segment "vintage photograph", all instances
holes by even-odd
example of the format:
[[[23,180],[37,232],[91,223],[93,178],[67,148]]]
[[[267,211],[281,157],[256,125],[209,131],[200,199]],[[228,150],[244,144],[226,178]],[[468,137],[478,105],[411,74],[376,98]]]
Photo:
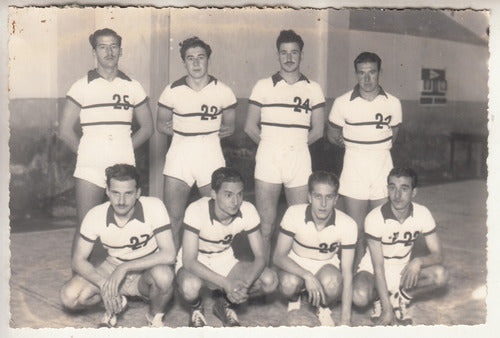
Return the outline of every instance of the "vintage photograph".
[[[9,220],[10,233],[9,328],[282,327],[481,325],[487,320],[487,230],[489,103],[490,13],[489,9],[382,8],[276,8],[248,6],[218,8],[88,5],[30,7],[8,6]]]

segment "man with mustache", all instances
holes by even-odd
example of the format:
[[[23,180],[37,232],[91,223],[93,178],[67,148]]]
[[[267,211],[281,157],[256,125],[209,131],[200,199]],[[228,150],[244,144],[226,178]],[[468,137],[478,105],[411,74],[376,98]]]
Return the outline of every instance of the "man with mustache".
[[[266,248],[266,255],[270,255],[270,242],[276,217],[279,198],[283,184],[288,205],[307,203],[308,190],[307,186],[308,178],[311,173],[311,160],[308,146],[323,136],[325,99],[319,84],[310,80],[300,72],[300,65],[303,58],[303,49],[304,43],[301,37],[292,30],[282,30],[276,42],[280,70],[270,77],[258,81],[250,95],[248,112],[244,130],[253,141],[258,144],[255,172],[255,190],[256,206],[261,218],[262,234]]]

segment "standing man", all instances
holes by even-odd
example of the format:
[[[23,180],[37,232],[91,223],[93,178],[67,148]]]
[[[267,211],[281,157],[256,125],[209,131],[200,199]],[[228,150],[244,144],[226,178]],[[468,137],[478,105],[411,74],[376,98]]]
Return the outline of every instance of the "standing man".
[[[354,283],[354,295],[355,303],[366,306],[378,296],[379,300],[375,301],[372,317],[377,317],[377,324],[384,325],[391,324],[395,316],[402,324],[411,324],[412,320],[407,310],[409,304],[413,298],[446,285],[448,278],[448,271],[441,265],[442,259],[440,242],[436,230],[436,224],[430,212],[426,207],[412,201],[417,192],[417,174],[410,168],[395,168],[390,171],[387,180],[389,195],[389,201],[371,211],[366,218],[365,227],[370,255],[366,254],[363,258],[359,267],[359,276]],[[414,242],[419,236],[424,236],[427,247],[431,253],[425,256],[410,259]]]
[[[161,200],[154,197],[140,197],[141,190],[138,186],[139,177],[135,167],[125,164],[118,164],[106,169],[107,185],[106,191],[109,201],[95,207],[90,210],[83,220],[72,256],[72,267],[76,273],[61,289],[60,296],[63,306],[72,310],[76,310],[91,306],[103,300],[106,311],[101,326],[116,326],[116,315],[122,311],[126,304],[126,296],[138,296],[150,302],[149,310],[145,316],[150,326],[161,327],[166,305],[172,296],[173,290],[175,251],[168,214]],[[87,260],[98,237],[109,254],[106,260],[96,267]]]
[[[278,203],[283,183],[288,205],[307,203],[308,190],[307,181],[311,171],[311,160],[308,146],[323,136],[324,124],[324,110],[325,100],[320,86],[303,75],[300,71],[304,43],[301,37],[292,30],[282,30],[276,41],[280,70],[272,76],[258,81],[252,91],[249,101],[249,108],[244,130],[252,140],[258,144],[255,172],[255,190],[256,206],[261,218],[262,232],[268,258],[270,251],[270,241],[277,212]]]
[[[108,28],[96,31],[88,37],[97,63],[97,68],[89,71],[87,75],[73,84],[66,96],[66,101],[60,120],[58,132],[61,139],[73,152],[77,153],[76,169],[74,170],[78,227],[88,211],[103,201],[106,186],[105,169],[110,166],[119,163],[126,163],[135,166],[134,150],[147,141],[154,131],[152,118],[147,96],[141,85],[118,69],[118,63],[122,53],[121,43],[123,39],[116,32]],[[131,127],[133,116],[138,121],[139,129],[132,135]],[[74,128],[79,122],[83,133],[80,139]],[[79,236],[78,228],[73,241],[74,245]]]
[[[221,320],[224,326],[240,326],[239,320],[233,306],[244,302],[250,297],[271,293],[276,289],[278,282],[275,272],[265,267],[265,258],[262,239],[259,227],[259,215],[252,204],[243,200],[243,178],[236,170],[229,168],[219,168],[212,174],[211,187],[211,198],[204,197],[192,203],[186,210],[182,248],[179,252],[176,267],[179,290],[183,297],[189,304],[191,309],[189,326],[198,327],[206,325],[200,294],[200,289],[204,285],[213,290],[216,300],[213,309],[214,314]],[[235,235],[241,232],[246,232],[254,258],[253,262],[238,261],[234,256],[231,243]]]
[[[345,146],[344,164],[340,178],[340,192],[342,196],[345,210],[356,222],[358,226],[358,240],[354,265],[355,270],[366,249],[366,244],[364,240],[363,222],[368,211],[382,204],[387,201],[386,177],[393,166],[390,150],[396,138],[402,119],[401,104],[399,100],[382,89],[378,82],[381,71],[381,60],[378,55],[368,52],[362,52],[354,61],[354,66],[358,83],[353,89],[335,100],[329,116],[328,137],[331,142],[341,146]]]
[[[180,45],[180,54],[187,72],[187,75],[167,86],[161,95],[158,103],[157,128],[159,132],[172,137],[172,141],[166,157],[164,171],[164,200],[171,220],[175,244],[179,246],[179,232],[191,188],[196,183],[201,196],[211,196],[210,181],[212,172],[219,167],[226,166],[219,139],[229,136],[234,132],[235,118],[236,97],[230,88],[208,73],[208,67],[211,50],[210,46],[195,36],[183,41]]]
[[[351,317],[353,270],[352,268],[357,237],[357,226],[352,218],[335,208],[338,195],[339,182],[337,177],[331,173],[319,171],[311,175],[308,182],[309,193],[308,195],[309,203],[290,206],[286,212],[282,220],[276,248],[274,252],[273,261],[281,270],[279,274],[280,288],[283,295],[289,299],[288,312],[300,308],[300,293],[304,286],[308,293],[308,300],[318,309],[317,314],[322,326],[335,326],[329,306],[342,295],[342,302],[341,325],[350,325]],[[342,253],[340,263],[337,254],[340,249]]]

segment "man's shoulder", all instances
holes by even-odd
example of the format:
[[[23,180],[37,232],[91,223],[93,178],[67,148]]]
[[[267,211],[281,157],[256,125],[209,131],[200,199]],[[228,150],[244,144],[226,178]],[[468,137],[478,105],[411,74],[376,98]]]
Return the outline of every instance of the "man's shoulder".
[[[211,198],[209,197],[202,197],[197,200],[189,204],[186,210],[186,214],[189,210],[190,212],[194,211],[197,211],[204,207],[208,207],[208,203]]]
[[[140,196],[139,199],[140,203],[145,207],[154,207],[163,206],[164,208],[164,204],[162,200],[156,197],[152,196]]]
[[[335,222],[342,225],[351,226],[353,225],[356,226],[356,223],[353,218],[344,212],[338,209],[335,209],[335,214],[336,220]]]
[[[84,217],[84,221],[88,222],[89,220],[93,223],[98,222],[105,222],[108,210],[110,207],[110,202],[108,201],[91,208]]]
[[[272,76],[267,77],[263,78],[262,78],[258,80],[257,81],[254,86],[254,88],[261,87],[273,87],[273,83]]]
[[[240,207],[240,211],[242,215],[242,217],[253,217],[258,214],[256,207],[252,203],[247,201],[243,201]]]
[[[353,89],[352,89],[342,94],[337,97],[336,96],[335,102],[338,103],[342,102],[346,103],[352,101],[350,100],[353,92]]]
[[[383,220],[383,217],[381,209],[384,204],[382,204],[369,211],[366,217],[366,220],[376,220],[378,219]]]
[[[413,208],[414,216],[431,216],[432,218],[432,214],[429,209],[425,206],[421,204],[414,202],[412,202]]]

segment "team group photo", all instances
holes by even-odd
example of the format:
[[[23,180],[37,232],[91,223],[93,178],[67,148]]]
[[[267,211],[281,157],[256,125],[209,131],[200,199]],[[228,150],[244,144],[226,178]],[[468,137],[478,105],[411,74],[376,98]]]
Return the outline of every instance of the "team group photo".
[[[98,7],[46,8],[9,7],[10,122],[10,226],[11,230],[10,327],[15,328],[213,327],[478,325],[486,322],[486,206],[488,94],[488,11],[339,9],[306,10],[242,8],[210,9]]]

